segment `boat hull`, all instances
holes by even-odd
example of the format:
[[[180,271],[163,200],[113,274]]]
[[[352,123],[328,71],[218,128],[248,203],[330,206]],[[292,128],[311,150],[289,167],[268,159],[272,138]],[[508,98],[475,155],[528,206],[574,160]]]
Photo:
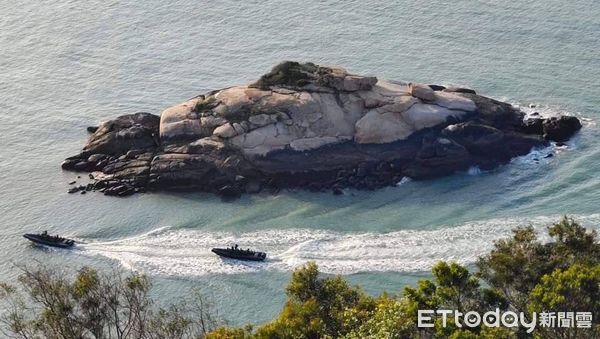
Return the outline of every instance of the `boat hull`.
[[[36,244],[60,248],[71,248],[74,244],[74,242],[67,242],[71,239],[64,239],[60,241],[54,241],[48,240],[36,234],[24,234],[23,236],[27,239],[31,241]]]
[[[228,249],[217,248],[213,248],[211,251],[219,256],[228,258],[233,259],[248,261],[264,261],[267,255],[261,252],[256,252],[244,253],[244,251],[235,251]]]

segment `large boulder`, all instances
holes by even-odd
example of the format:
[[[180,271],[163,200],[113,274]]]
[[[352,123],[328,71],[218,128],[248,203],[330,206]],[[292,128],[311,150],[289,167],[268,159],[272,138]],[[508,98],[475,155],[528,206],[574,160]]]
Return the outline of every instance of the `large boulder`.
[[[365,114],[356,124],[356,132],[354,140],[358,143],[365,144],[371,143],[382,144],[405,139],[415,131],[414,127],[405,121],[401,114],[393,112],[388,112],[380,113],[374,109]]]
[[[245,190],[249,192],[264,190],[276,192],[283,187],[304,187],[314,191],[330,189],[338,193],[344,188],[371,189],[394,184],[404,176],[420,179],[445,175],[474,166],[489,169],[528,152],[534,147],[547,145],[547,140],[563,141],[571,137],[581,126],[577,117],[562,117],[524,121],[525,114],[510,104],[482,96],[469,89],[399,82],[352,74],[342,67],[288,61],[278,65],[254,83],[211,91],[164,110],[159,117],[146,113],[127,115],[102,123],[92,135],[80,154],[66,159],[62,169],[93,172],[94,183],[90,186],[111,195],[121,196],[148,190],[195,190],[213,192],[226,197],[236,197]]]
[[[570,116],[563,116],[559,117],[554,117],[547,119],[543,123],[543,133],[545,139],[558,142],[562,142],[566,141],[572,137],[582,126],[580,122],[576,117]]]
[[[123,154],[132,149],[140,149],[155,148],[158,144],[159,117],[149,113],[135,113],[121,116],[113,120],[103,122],[98,128],[90,137],[87,143],[84,147],[82,153],[89,155],[96,153],[115,155]]]
[[[417,154],[415,160],[404,172],[406,175],[415,179],[426,179],[450,174],[456,171],[467,169],[473,163],[472,156],[466,148],[460,144],[450,139],[441,137],[428,136],[423,139],[421,148]]]
[[[460,95],[473,101],[477,108],[477,118],[487,125],[489,125],[499,129],[510,129],[519,128],[523,125],[523,121],[525,114],[517,108],[508,103],[503,102],[483,96],[471,93],[460,93]]]
[[[419,84],[411,83],[409,86],[409,90],[411,95],[424,101],[431,102],[435,101],[436,98],[434,90],[429,86],[421,84]]]
[[[188,140],[200,137],[210,136],[215,128],[219,125],[227,122],[211,115],[205,116],[199,111],[209,106],[202,95],[198,97],[168,108],[161,113],[160,122],[160,137],[164,142],[180,140]]]
[[[226,123],[214,129],[213,133],[212,134],[217,137],[224,138],[230,138],[235,136],[239,134],[231,123]]]
[[[469,122],[450,125],[443,129],[441,133],[444,137],[448,138],[464,146],[472,154],[480,156],[485,156],[486,154],[495,153],[498,155],[508,153],[508,146],[504,141],[504,133],[500,130],[493,127],[474,122]]]

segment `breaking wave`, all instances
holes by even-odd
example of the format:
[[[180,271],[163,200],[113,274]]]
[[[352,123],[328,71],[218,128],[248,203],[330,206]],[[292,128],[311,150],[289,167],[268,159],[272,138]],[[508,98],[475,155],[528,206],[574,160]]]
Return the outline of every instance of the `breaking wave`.
[[[511,229],[521,225],[533,225],[543,239],[547,240],[544,230],[561,216],[544,216],[531,219],[495,219],[466,223],[462,225],[432,230],[404,230],[387,233],[348,233],[320,230],[303,229],[271,230],[235,234],[230,232],[208,232],[199,230],[164,227],[135,237],[105,242],[90,242],[79,246],[83,254],[106,257],[117,261],[127,268],[144,271],[152,274],[172,276],[196,276],[210,274],[225,274],[246,273],[268,270],[288,271],[311,260],[315,261],[323,272],[338,274],[350,274],[362,272],[403,272],[428,271],[438,260],[452,260],[465,264],[472,263],[492,248],[494,240],[510,236]],[[220,258],[209,251],[213,247],[229,246],[235,243],[265,251],[269,254],[266,262],[250,263]],[[587,226],[597,228],[600,214],[574,217]]]

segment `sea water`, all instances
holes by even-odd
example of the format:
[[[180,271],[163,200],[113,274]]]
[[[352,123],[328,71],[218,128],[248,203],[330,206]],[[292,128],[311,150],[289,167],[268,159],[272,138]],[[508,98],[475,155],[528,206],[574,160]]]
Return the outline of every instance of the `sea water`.
[[[470,1],[350,1],[322,3],[317,1],[181,1],[172,4],[161,1],[48,1],[0,3],[0,223],[3,235],[0,245],[0,280],[13,281],[19,272],[15,265],[35,262],[75,269],[87,264],[104,269],[116,267],[138,270],[153,276],[154,294],[161,302],[185,297],[187,291],[197,288],[214,302],[216,309],[233,324],[260,323],[272,318],[283,306],[285,285],[294,267],[314,259],[326,273],[341,274],[370,293],[395,292],[423,277],[437,260],[453,260],[469,265],[493,246],[493,240],[508,236],[513,227],[531,224],[541,233],[564,213],[597,230],[600,219],[600,148],[597,122],[600,117],[600,4],[594,0]],[[210,194],[155,193],[121,199],[96,193],[67,195],[70,180],[86,181],[60,169],[63,158],[77,153],[87,138],[85,127],[122,114],[144,111],[153,113],[207,91],[252,81],[284,59],[343,65],[351,72],[398,80],[470,86],[484,94],[545,115],[568,114],[582,118],[584,129],[566,145],[537,150],[489,173],[476,168],[444,178],[426,181],[402,180],[398,185],[371,192],[348,190],[342,195],[285,190],[278,195],[258,194],[227,203]],[[73,251],[34,248],[20,235],[44,229],[86,242]],[[221,259],[209,252],[211,247],[235,244],[267,251],[270,257],[263,263],[240,263]]]

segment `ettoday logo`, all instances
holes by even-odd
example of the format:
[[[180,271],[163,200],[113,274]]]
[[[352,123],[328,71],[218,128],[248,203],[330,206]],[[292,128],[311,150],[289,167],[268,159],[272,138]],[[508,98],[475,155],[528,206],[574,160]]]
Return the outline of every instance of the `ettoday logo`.
[[[592,312],[540,312],[539,314],[535,312],[527,316],[522,312],[517,313],[512,311],[501,311],[498,307],[495,310],[486,312],[482,314],[478,312],[472,311],[464,313],[456,310],[449,310],[445,309],[437,310],[418,310],[418,327],[423,328],[429,328],[434,327],[435,316],[441,317],[442,327],[447,327],[448,319],[453,319],[456,327],[460,328],[467,327],[474,328],[482,325],[488,327],[521,327],[525,328],[527,333],[531,333],[538,325],[542,327],[558,327],[567,328],[572,327],[587,328],[591,328],[592,322]]]

